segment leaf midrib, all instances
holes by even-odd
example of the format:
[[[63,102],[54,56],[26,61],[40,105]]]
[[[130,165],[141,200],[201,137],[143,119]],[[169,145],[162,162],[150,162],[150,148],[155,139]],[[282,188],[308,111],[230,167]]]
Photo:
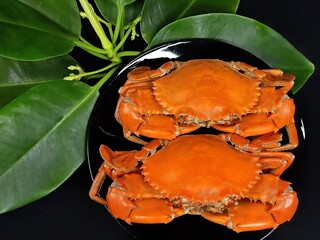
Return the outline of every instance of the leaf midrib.
[[[30,85],[34,85],[38,84],[51,82],[58,81],[60,80],[58,79],[48,79],[46,80],[40,81],[30,82],[32,81],[17,83],[19,82],[12,84],[1,84],[1,81],[0,84],[0,89],[2,88],[9,87],[26,86]],[[61,80],[62,82],[62,79]]]
[[[196,0],[191,0],[189,4],[188,4],[184,10],[183,12],[182,10],[182,13],[178,15],[177,19],[180,19],[184,17],[186,12],[194,5],[195,1]]]
[[[39,32],[41,32],[56,36],[62,37],[69,40],[73,41],[77,38],[72,35],[69,35],[60,31],[58,32],[51,31],[47,31],[46,29],[37,28],[33,27],[31,27],[28,25],[18,24],[7,21],[3,21],[3,19],[1,22],[9,25],[18,26],[28,29],[35,30]]]

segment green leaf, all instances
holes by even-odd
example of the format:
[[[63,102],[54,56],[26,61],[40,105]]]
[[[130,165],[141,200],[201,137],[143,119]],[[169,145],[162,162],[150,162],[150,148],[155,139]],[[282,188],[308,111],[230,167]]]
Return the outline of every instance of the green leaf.
[[[210,0],[186,0],[182,1],[162,0],[146,0],[144,4],[142,15],[141,24],[141,32],[143,37],[146,42],[150,43],[155,34],[162,28],[168,24],[177,20],[190,16],[208,13],[214,13],[220,12],[231,13],[235,13],[238,7],[240,0],[218,0],[214,1]]]
[[[19,95],[27,90],[32,87],[40,83],[48,82],[52,81],[61,80],[65,77],[69,75],[70,71],[66,68],[71,65],[77,65],[77,62],[69,55],[59,57],[51,58],[46,60],[38,61],[19,61],[6,58],[0,57],[0,108],[7,104]]]
[[[152,46],[169,41],[190,38],[206,38],[213,39],[233,45],[243,49],[258,57],[272,68],[280,68],[285,72],[294,74],[296,77],[294,88],[292,90],[294,94],[299,90],[312,74],[314,70],[314,65],[290,43],[282,36],[274,30],[267,26],[255,20],[245,17],[233,14],[215,13],[211,14],[206,14],[185,18],[168,25],[159,31],[152,40],[150,46]]]
[[[81,25],[78,7],[75,0],[68,1],[64,0],[12,0],[8,1],[0,1],[0,55],[5,57],[22,60],[39,60],[66,54],[72,50],[74,41],[77,40],[80,34]]]
[[[95,2],[99,10],[106,20],[107,20],[114,25],[115,25],[117,20],[118,8],[122,6],[124,6],[124,26],[128,25],[131,22],[141,14],[143,4],[143,0],[95,0]]]
[[[75,171],[85,158],[85,142],[87,122],[93,106],[98,95],[98,90],[80,82],[62,81],[57,81],[40,84],[30,89],[0,110],[0,203],[0,213],[6,212],[12,210],[44,196],[52,191],[56,188]]]

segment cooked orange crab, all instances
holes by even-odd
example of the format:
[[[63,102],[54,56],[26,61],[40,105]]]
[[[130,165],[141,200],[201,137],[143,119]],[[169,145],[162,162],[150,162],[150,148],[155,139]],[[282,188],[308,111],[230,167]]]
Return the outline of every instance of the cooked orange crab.
[[[167,62],[157,69],[151,71],[149,67],[137,67],[128,73],[128,78],[124,86],[119,89],[120,96],[115,113],[116,120],[123,126],[124,136],[134,142],[145,144],[138,136],[162,139],[173,139],[178,135],[191,132],[202,126],[207,127],[211,126],[224,132],[234,132],[243,136],[254,136],[274,132],[286,126],[289,134],[290,143],[283,146],[281,150],[287,150],[295,147],[298,143],[298,139],[294,121],[295,106],[292,99],[287,96],[287,92],[294,86],[294,76],[290,74],[285,74],[279,69],[260,70],[242,62],[226,62],[215,59],[206,59],[204,60],[192,60],[185,62]]]
[[[107,206],[110,212],[114,217],[122,219],[128,223],[167,223],[180,216],[186,214],[199,215],[211,221],[225,226],[237,232],[274,228],[291,219],[297,209],[298,199],[289,182],[283,181],[279,177],[292,162],[295,157],[289,152],[269,152],[262,147],[258,153],[250,153],[238,150],[238,142],[241,137],[234,134],[211,135],[207,134],[199,135],[182,135],[171,141],[153,140],[138,151],[114,152],[104,144],[99,148],[104,161],[95,178],[89,193],[92,199]],[[113,181],[105,199],[99,196],[99,190],[107,174]],[[261,146],[274,145],[274,137],[270,135],[259,140],[264,142]],[[226,142],[232,142],[236,147],[232,146]]]

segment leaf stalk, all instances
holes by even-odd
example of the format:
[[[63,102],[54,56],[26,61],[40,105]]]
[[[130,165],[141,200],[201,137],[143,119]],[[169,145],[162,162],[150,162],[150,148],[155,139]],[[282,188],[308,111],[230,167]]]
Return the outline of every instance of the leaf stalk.
[[[91,24],[98,36],[101,42],[103,48],[106,49],[107,53],[107,55],[110,59],[114,55],[113,46],[109,39],[107,37],[101,25],[98,17],[95,13],[93,8],[90,3],[86,0],[79,0],[80,3],[85,13]]]

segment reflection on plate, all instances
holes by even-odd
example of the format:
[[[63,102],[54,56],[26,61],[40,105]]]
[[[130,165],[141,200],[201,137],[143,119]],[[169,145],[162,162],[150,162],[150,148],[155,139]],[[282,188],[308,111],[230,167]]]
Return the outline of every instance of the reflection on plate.
[[[210,40],[201,40],[197,39],[170,43],[156,47],[140,55],[129,63],[112,79],[103,86],[100,90],[101,95],[97,101],[89,122],[87,146],[88,148],[88,161],[91,173],[94,177],[103,160],[100,157],[98,149],[100,145],[104,144],[115,150],[127,150],[140,149],[141,146],[133,143],[124,138],[122,128],[114,118],[114,113],[118,98],[118,89],[125,83],[127,74],[133,67],[146,65],[152,68],[156,68],[169,60],[177,60],[184,61],[192,59],[213,59],[217,58],[226,61],[242,61],[259,68],[267,68],[268,66],[259,59],[243,50],[227,44]],[[223,226],[210,222],[199,216],[186,215],[175,219],[168,224],[154,224],[150,225],[140,224],[129,225],[121,220],[116,220],[131,237],[138,239],[153,239],[154,236],[167,238],[186,239],[217,239],[221,240],[242,239],[265,239],[271,236],[271,229],[251,232],[236,233]],[[301,171],[301,161],[293,163],[289,169],[282,175],[282,179],[290,181],[295,191],[299,193],[300,182],[303,175]],[[305,133],[302,120],[296,112],[296,122],[299,132],[300,144],[293,152],[298,160],[303,155],[304,145],[303,137]],[[104,197],[108,187],[112,181],[107,179],[100,192]],[[295,226],[290,222],[282,224],[275,232],[285,227],[288,231]]]

